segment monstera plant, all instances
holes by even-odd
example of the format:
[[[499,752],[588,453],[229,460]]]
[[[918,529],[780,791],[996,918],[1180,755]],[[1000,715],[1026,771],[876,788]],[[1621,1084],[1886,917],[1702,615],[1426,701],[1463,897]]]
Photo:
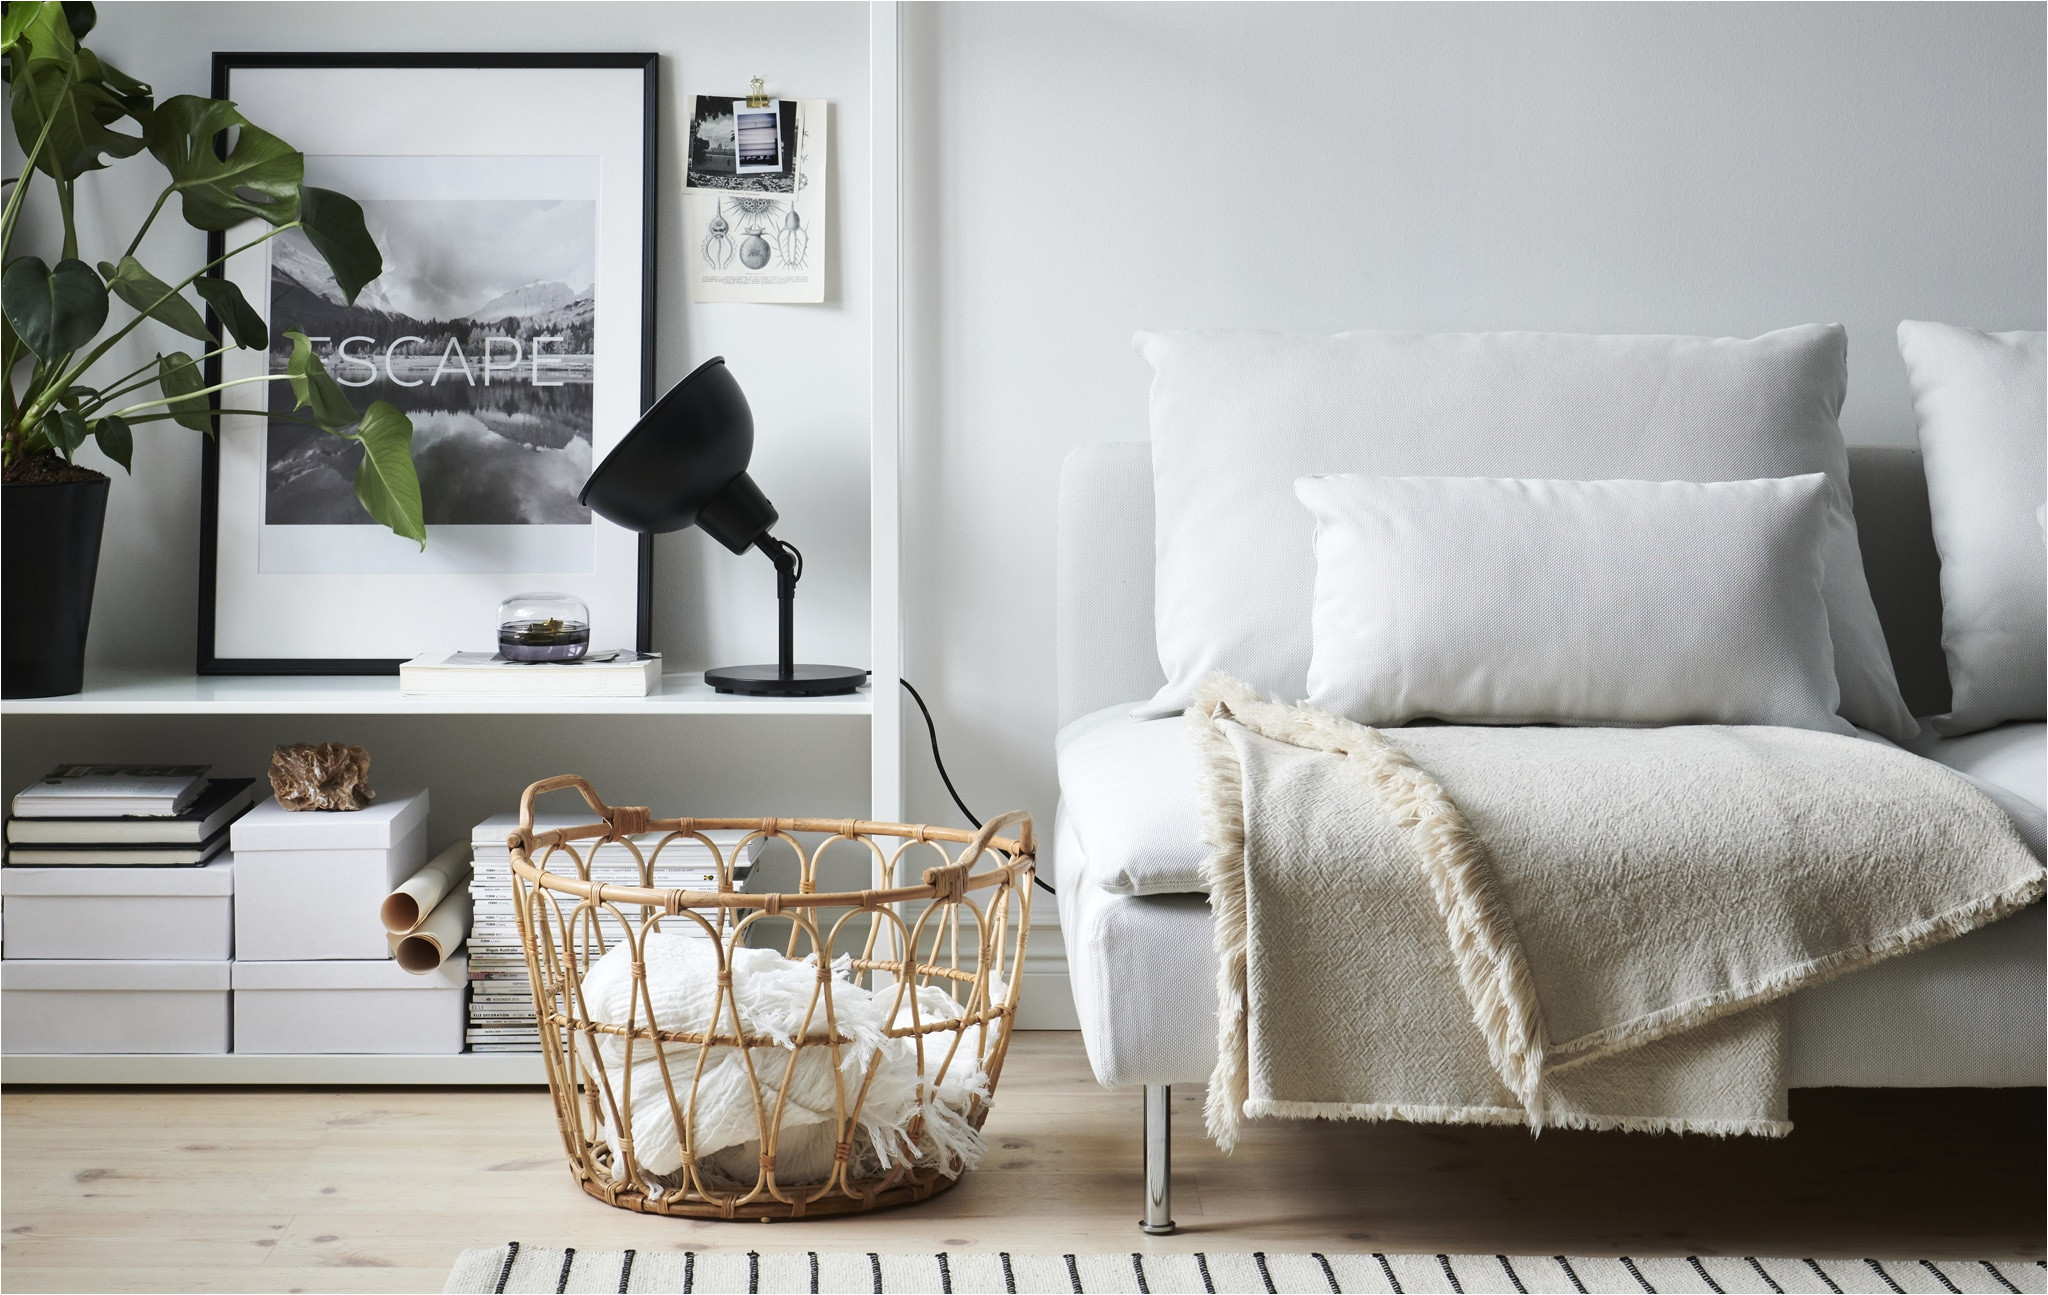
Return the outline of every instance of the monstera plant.
[[[218,414],[243,414],[307,425],[362,446],[354,489],[369,517],[424,546],[426,535],[409,418],[382,400],[358,412],[303,333],[287,330],[292,346],[285,372],[209,384],[206,362],[237,348],[268,350],[272,326],[220,270],[228,261],[294,228],[321,254],[349,302],[384,268],[358,203],[340,193],[304,184],[304,155],[243,117],[232,102],[182,94],[156,103],[152,88],[98,57],[82,43],[96,21],[91,3],[7,3],[4,12],[5,77],[14,132],[26,160],[20,175],[9,178],[0,220],[0,306],[4,306],[4,407],[0,407],[0,479],[6,482],[6,696],[76,691],[106,496],[107,479],[73,461],[88,438],[109,458],[129,470],[136,437],[165,422],[213,436]],[[168,180],[125,248],[89,263],[81,257],[74,215],[84,176],[147,151]],[[254,227],[256,233],[197,269],[158,274],[137,258],[144,236],[172,201],[187,225],[210,232]],[[15,234],[32,190],[54,199],[61,246],[17,255]],[[124,373],[108,356],[147,322],[192,340]],[[272,410],[270,400],[236,401],[232,390],[288,382],[296,405]],[[52,669],[49,654],[76,638],[71,660]]]

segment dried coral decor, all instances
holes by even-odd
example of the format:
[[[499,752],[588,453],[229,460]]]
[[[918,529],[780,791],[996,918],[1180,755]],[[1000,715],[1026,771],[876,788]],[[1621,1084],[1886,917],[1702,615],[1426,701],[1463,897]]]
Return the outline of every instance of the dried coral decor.
[[[977,1134],[988,1113],[1018,1008],[1035,862],[1032,822],[1025,812],[1006,813],[975,832],[907,824],[799,818],[651,818],[647,808],[608,806],[581,777],[567,775],[536,782],[522,795],[520,829],[509,838],[515,906],[532,981],[550,1089],[572,1170],[585,1191],[618,1208],[688,1217],[773,1220],[858,1212],[921,1200],[952,1185],[961,1166],[883,1151],[878,1161],[861,1120],[883,1058],[848,1066],[849,1038],[834,999],[860,984],[861,997],[886,1006],[881,1034],[915,1056],[916,1106],[908,1125],[907,1147],[921,1146],[928,1120],[963,1119]],[[733,971],[757,922],[777,916],[791,923],[785,956],[816,961],[815,985],[792,1037],[779,1039],[746,1029]],[[742,1060],[761,1152],[750,1183],[707,1171],[694,1144],[708,1068],[715,1055]],[[663,924],[709,938],[717,974],[707,1029],[675,1029],[657,1018],[647,967],[649,941],[662,937]],[[798,1063],[813,1052],[831,1062],[831,1163],[821,1182],[778,1181],[777,1158]],[[740,894],[731,881],[731,858],[755,840],[785,841],[800,860],[798,894]],[[652,885],[661,850],[679,839],[700,842],[719,859],[717,892],[657,889]],[[631,952],[631,1006],[623,1022],[601,1019],[584,991],[586,977],[607,950],[623,940]],[[679,1172],[650,1174],[633,1151],[650,1102],[663,1104],[682,1147]],[[601,821],[586,826],[535,832],[533,803],[542,793],[577,790]],[[817,894],[818,864],[832,850],[871,860],[878,889]],[[631,850],[645,884],[636,888],[589,882],[589,861],[599,847]],[[900,872],[926,853],[938,858],[916,884],[896,885]],[[735,830],[749,835],[723,855],[705,832]],[[935,1020],[927,1009],[942,1000],[959,1013]],[[645,853],[631,837],[662,833]],[[794,833],[824,835],[807,850]],[[940,1107],[942,1085],[961,1105]],[[995,835],[1014,823],[1014,839]]]

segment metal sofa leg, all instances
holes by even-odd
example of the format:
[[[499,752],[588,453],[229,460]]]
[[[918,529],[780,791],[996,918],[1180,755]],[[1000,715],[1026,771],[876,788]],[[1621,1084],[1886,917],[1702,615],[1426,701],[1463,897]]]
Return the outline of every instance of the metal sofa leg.
[[[1171,1217],[1170,1156],[1170,1085],[1147,1085],[1144,1090],[1144,1140],[1145,1212],[1140,1224],[1141,1230],[1148,1235],[1170,1235],[1176,1230]]]

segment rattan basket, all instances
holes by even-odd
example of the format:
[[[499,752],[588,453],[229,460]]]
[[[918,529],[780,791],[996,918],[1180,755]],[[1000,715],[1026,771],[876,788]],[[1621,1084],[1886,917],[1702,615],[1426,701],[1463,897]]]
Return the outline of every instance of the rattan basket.
[[[573,1172],[585,1191],[618,1208],[688,1217],[769,1220],[852,1213],[921,1200],[952,1185],[961,1171],[957,1163],[921,1163],[909,1152],[926,1142],[926,1118],[966,1121],[977,1133],[988,1114],[1019,1004],[1035,859],[1030,816],[1008,813],[975,832],[896,823],[792,818],[651,818],[648,808],[608,806],[585,779],[569,774],[535,783],[522,796],[519,830],[509,838],[513,893],[553,1103]],[[747,1031],[733,973],[735,959],[774,929],[757,924],[778,917],[790,924],[780,954],[818,963],[801,1027],[780,1041]],[[652,940],[679,927],[711,941],[695,951],[716,974],[708,1023],[689,1030],[659,1016],[646,969]],[[710,1172],[698,1159],[700,1083],[731,1112],[733,1074],[750,1086],[759,1153],[744,1178]],[[776,1155],[791,1139],[790,1093],[803,1072],[815,1077],[829,1057],[831,1116],[804,1126],[814,1164],[829,1128],[831,1162],[823,1181],[779,1182]],[[905,1141],[877,1163],[874,1134],[861,1122],[886,1051],[901,1101],[908,1054],[915,1051],[915,1094]],[[787,842],[800,861],[796,894],[742,893],[732,885],[732,862],[755,840]],[[683,839],[701,842],[719,862],[717,892],[657,888],[661,851]],[[607,951],[623,943],[631,968],[630,1009],[597,1012],[584,992],[586,977]],[[535,831],[535,798],[562,788],[577,790],[600,821],[574,828]],[[816,894],[819,866],[829,853],[865,858],[874,889]],[[680,1144],[681,1168],[651,1173],[634,1147],[650,1116]],[[591,882],[590,862],[599,849],[631,851],[642,885],[631,887]],[[841,1025],[855,1013],[856,997],[878,1012],[885,1040],[866,1063]],[[924,986],[941,989],[960,1015],[929,1020]],[[747,837],[724,854],[705,833],[733,829]],[[899,884],[903,873],[928,858],[915,883]],[[660,840],[645,851],[630,838],[650,833]],[[807,849],[795,834],[823,837]]]

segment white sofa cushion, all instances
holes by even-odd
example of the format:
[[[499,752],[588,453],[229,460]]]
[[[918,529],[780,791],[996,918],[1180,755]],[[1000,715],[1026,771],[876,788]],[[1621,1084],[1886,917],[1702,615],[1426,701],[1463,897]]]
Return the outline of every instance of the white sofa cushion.
[[[1315,473],[1714,481],[1825,473],[1830,484],[1825,593],[1844,718],[1900,739],[1917,731],[1901,697],[1863,574],[1837,417],[1846,386],[1845,337],[1840,327],[1810,325],[1745,339],[1524,334],[1427,335],[1365,332],[1318,337],[1224,330],[1139,334],[1135,344],[1154,369],[1151,403],[1156,535],[1155,628],[1166,684],[1139,713],[1159,716],[1185,708],[1206,673],[1226,669],[1262,691],[1293,700],[1306,695],[1314,566],[1310,520],[1291,499],[1294,478]]]
[[[2048,723],[2020,722],[1949,739],[1930,732],[1906,744],[1906,748],[1979,781],[2001,787],[2044,809],[2048,809]]]
[[[1200,838],[1195,788],[1196,764],[1179,718],[1133,721],[1126,703],[1091,713],[1064,727],[1055,741],[1062,816],[1085,826],[1086,855],[1094,869],[1086,878],[1061,871],[1055,884],[1062,890],[1085,883],[1125,895],[1206,894],[1203,866],[1208,850]],[[1062,853],[1056,864],[1063,869],[1075,862]]]
[[[1295,493],[1316,520],[1312,656],[1307,675],[1308,703],[1368,725],[1398,725],[1422,717],[1461,723],[1559,723],[1579,725],[1758,724],[1854,733],[1836,712],[1839,698],[1823,593],[1827,477],[1811,475],[1716,483],[1330,475],[1300,478]]]
[[[1949,739],[1926,729],[1919,737],[1905,744],[1906,748],[1955,770],[1997,801],[2038,854],[2048,849],[2048,723],[2017,722]]]
[[[1905,321],[1898,326],[1898,345],[1908,368],[1925,468],[1934,537],[1941,557],[1942,637],[1953,694],[1952,710],[1932,721],[1938,732],[1957,736],[2011,720],[2039,720],[2048,714],[2048,564],[2039,517],[2048,497],[2048,335],[2038,332],[1987,333],[1940,323]]]

